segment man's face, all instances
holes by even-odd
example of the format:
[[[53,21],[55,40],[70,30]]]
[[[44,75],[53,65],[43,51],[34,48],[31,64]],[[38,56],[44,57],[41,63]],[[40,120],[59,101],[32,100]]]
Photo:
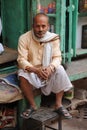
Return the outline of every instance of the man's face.
[[[40,15],[41,16],[36,16],[36,18],[34,20],[33,28],[35,36],[39,38],[45,37],[44,36],[47,31],[48,31],[49,27],[48,18],[44,16]]]

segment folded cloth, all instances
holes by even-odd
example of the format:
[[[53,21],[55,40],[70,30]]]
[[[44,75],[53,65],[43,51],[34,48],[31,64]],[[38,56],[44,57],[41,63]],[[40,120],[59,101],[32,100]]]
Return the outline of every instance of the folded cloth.
[[[2,82],[2,81],[11,86],[19,90],[17,91],[20,91],[19,85],[19,81],[16,73],[12,73],[14,74],[10,74],[4,77],[2,77],[0,78],[0,82]]]
[[[23,98],[23,96],[19,87],[18,79],[17,78],[17,74],[13,73],[15,74],[10,74],[5,77],[0,78],[0,103],[6,103],[13,102],[19,100]]]

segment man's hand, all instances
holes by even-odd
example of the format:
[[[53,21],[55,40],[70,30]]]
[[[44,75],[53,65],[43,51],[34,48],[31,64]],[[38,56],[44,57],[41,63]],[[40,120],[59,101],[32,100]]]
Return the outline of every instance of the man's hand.
[[[48,72],[44,69],[46,68],[40,67],[42,68],[38,68],[36,73],[38,76],[40,78],[44,80],[47,80],[48,78]]]
[[[48,79],[48,74],[46,70],[45,72],[45,69],[41,67],[38,67],[38,68],[34,66],[30,67],[28,66],[27,65],[25,70],[29,72],[29,73],[33,73],[32,72],[38,75],[39,78],[46,80]]]
[[[44,79],[42,80],[47,80],[50,76],[52,72],[51,68],[49,67],[51,66],[45,67],[38,67],[40,68],[34,67],[28,67],[27,65],[26,69],[28,72],[32,72],[37,74],[39,78]]]
[[[48,66],[49,67],[42,68],[44,72],[44,74],[45,72],[47,76],[47,80],[49,78],[52,72],[50,67]]]

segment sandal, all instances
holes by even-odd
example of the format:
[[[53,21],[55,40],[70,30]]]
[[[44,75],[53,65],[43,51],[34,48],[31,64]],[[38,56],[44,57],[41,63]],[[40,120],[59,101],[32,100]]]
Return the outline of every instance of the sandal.
[[[63,107],[61,107],[54,111],[55,112],[62,116],[66,119],[72,119],[72,117],[68,111],[67,109],[62,106]]]
[[[20,116],[25,119],[29,119],[34,111],[36,110],[31,107],[22,112]]]

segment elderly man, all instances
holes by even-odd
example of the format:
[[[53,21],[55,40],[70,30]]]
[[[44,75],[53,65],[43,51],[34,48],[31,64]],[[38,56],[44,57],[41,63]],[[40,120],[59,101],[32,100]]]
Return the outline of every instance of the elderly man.
[[[59,115],[60,114],[66,118],[72,118],[72,117],[62,104],[62,99],[64,92],[69,90],[70,88],[71,90],[72,85],[64,69],[61,65],[61,59],[60,42],[59,37],[57,34],[49,32],[49,19],[47,15],[43,13],[37,13],[33,20],[33,29],[20,36],[18,46],[18,57],[17,62],[18,60],[19,69],[18,74],[20,82],[20,86],[22,90],[30,105],[30,108],[27,109],[20,115],[25,118],[29,118],[31,116],[32,112],[36,110],[37,108],[36,103],[35,105],[33,90],[34,88],[39,89],[39,87],[44,95],[48,95],[52,92],[56,94],[55,109],[55,113],[56,111]]]

